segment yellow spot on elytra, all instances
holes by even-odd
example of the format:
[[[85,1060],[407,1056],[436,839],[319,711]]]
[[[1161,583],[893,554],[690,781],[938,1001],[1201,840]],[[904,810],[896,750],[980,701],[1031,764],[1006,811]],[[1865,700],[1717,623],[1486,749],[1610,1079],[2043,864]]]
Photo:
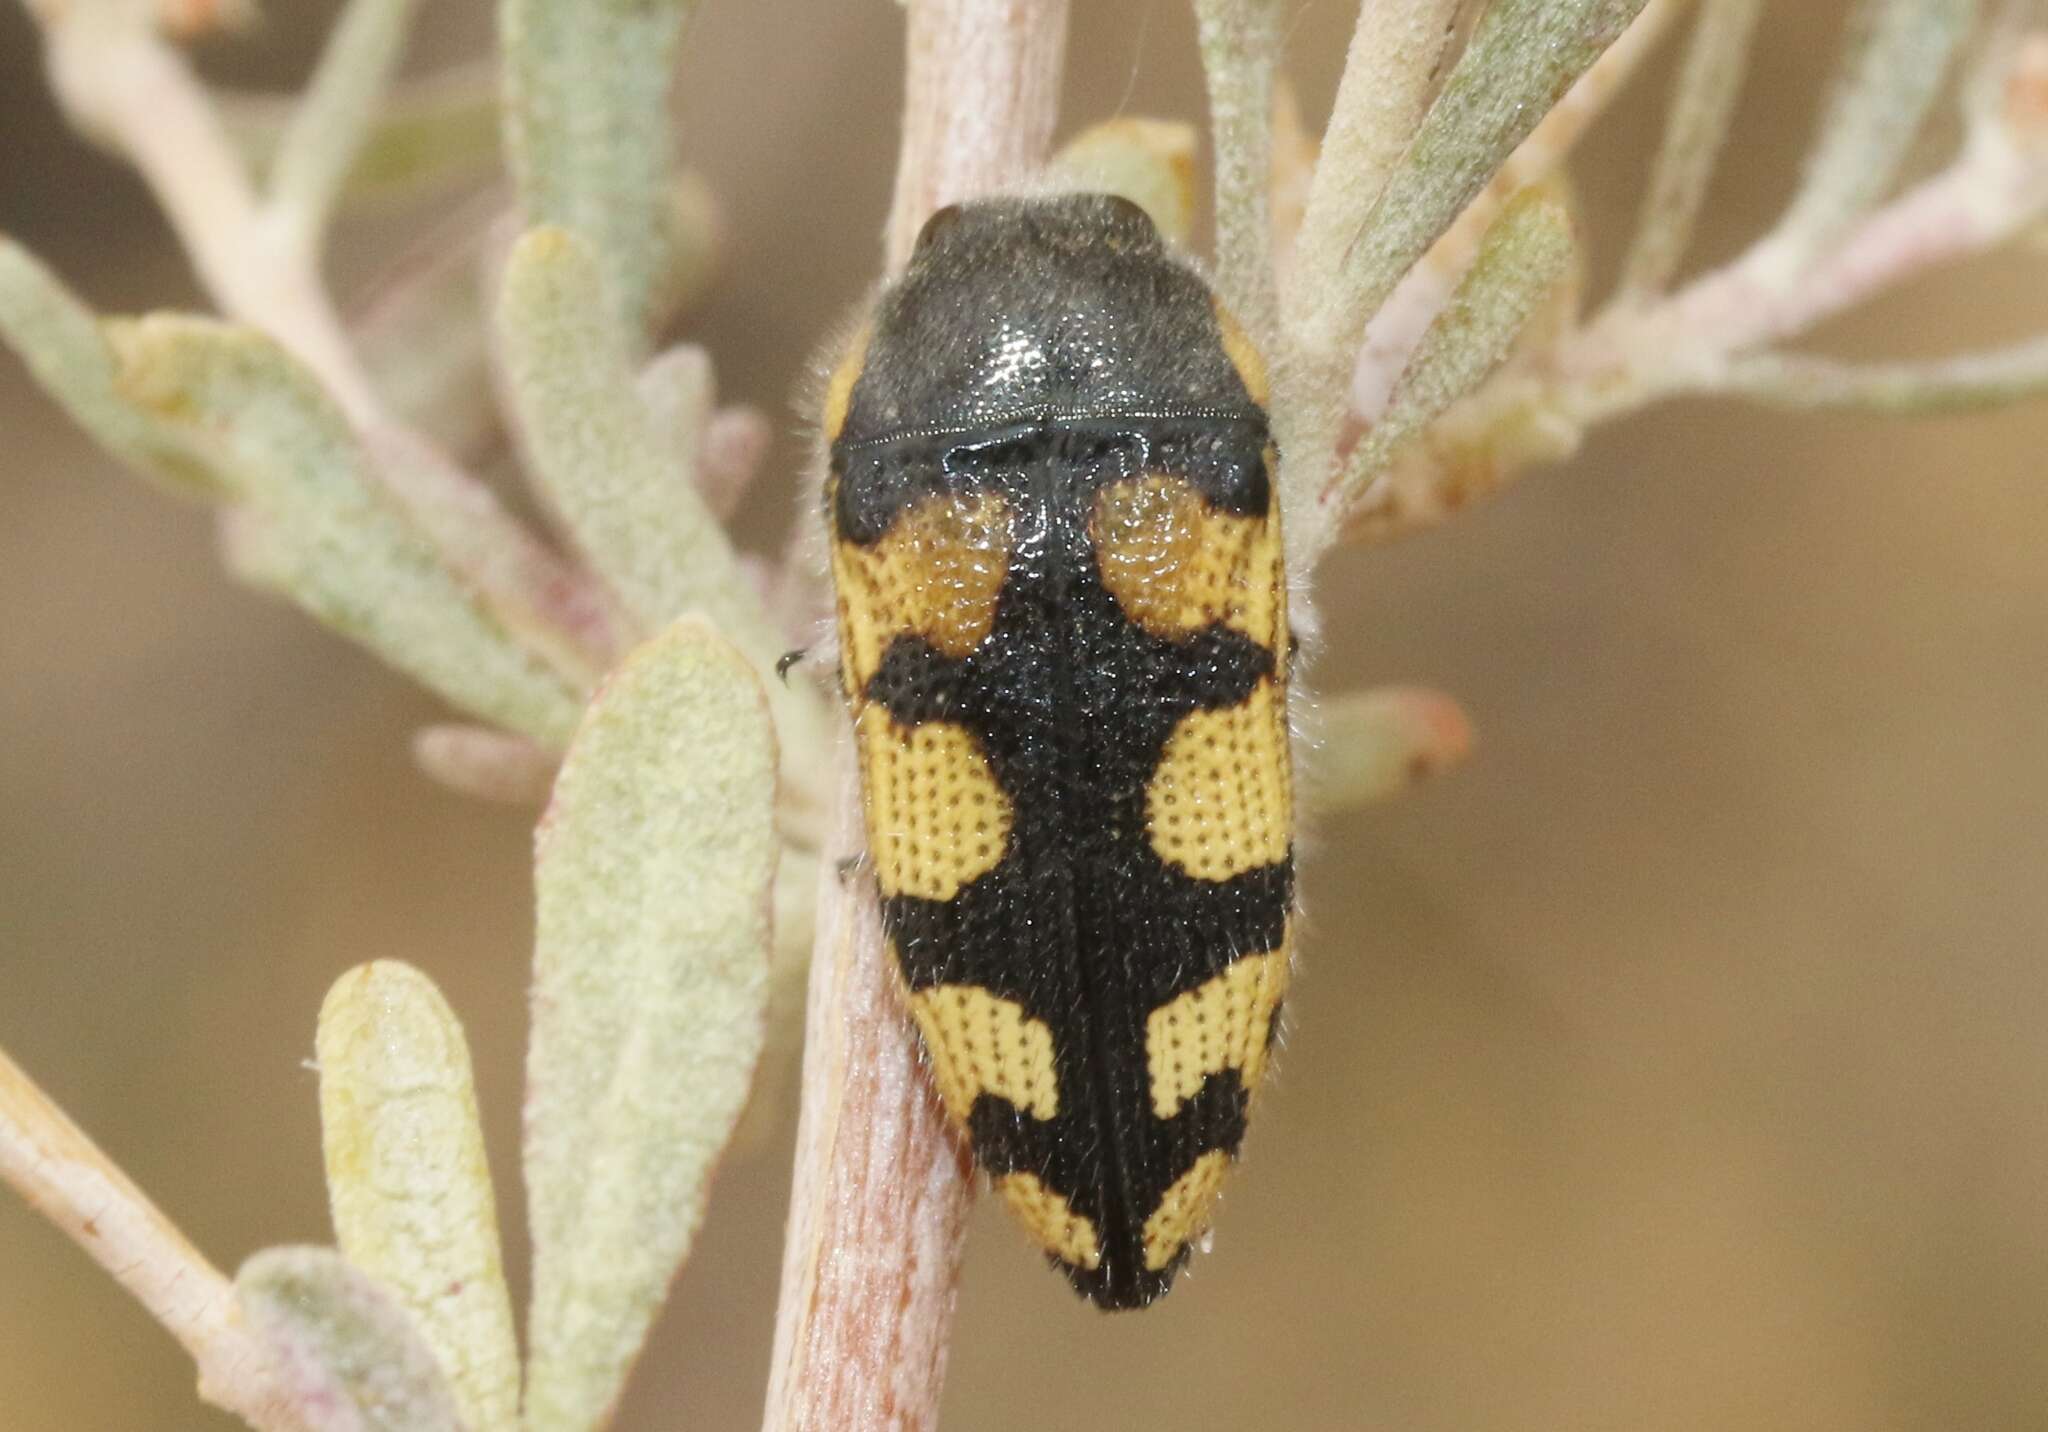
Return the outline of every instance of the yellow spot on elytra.
[[[1171,1118],[1198,1092],[1209,1075],[1236,1068],[1247,1089],[1255,1088],[1264,1070],[1274,1014],[1284,994],[1288,978],[1288,951],[1284,943],[1279,950],[1242,957],[1204,984],[1154,1009],[1146,1019],[1146,1047],[1153,1112],[1161,1119]]]
[[[1003,856],[1013,819],[1012,804],[996,780],[976,737],[958,724],[936,721],[906,727],[881,706],[863,708],[855,724],[870,850],[881,892],[942,901],[952,899],[963,886],[991,870]]]
[[[1258,348],[1233,315],[1219,300],[1214,300],[1213,305],[1221,333],[1222,345],[1252,400],[1262,408],[1269,406],[1271,396],[1270,379],[1263,357]]]
[[[872,332],[871,324],[860,329],[849,344],[846,352],[829,378],[823,403],[822,424],[825,438],[828,443],[836,441],[843,429],[850,405],[851,393],[863,368]]]
[[[984,493],[971,496],[934,495],[907,509],[879,541],[870,546],[835,541],[833,559],[841,625],[843,675],[850,694],[859,696],[894,637],[908,633],[921,636],[943,655],[962,660],[991,632],[1010,559],[1012,511],[1000,494]]]
[[[1186,479],[1164,474],[1145,474],[1105,485],[1096,496],[1089,531],[1103,582],[1127,618],[1154,635],[1176,640],[1219,622],[1272,650],[1277,650],[1285,627],[1285,590],[1277,503],[1265,516],[1238,516],[1216,511]]]
[[[1099,1266],[1101,1257],[1098,1233],[1090,1219],[1073,1212],[1067,1200],[1030,1173],[1013,1173],[997,1178],[994,1185],[1014,1215],[1047,1251],[1068,1264],[1092,1270]]]
[[[1193,711],[1176,725],[1148,782],[1146,793],[1147,832],[1152,848],[1164,863],[1198,880],[1220,881],[1285,860],[1291,845],[1292,775],[1284,692],[1272,677],[1262,678],[1242,703],[1224,709]]]
[[[1182,1247],[1208,1227],[1212,1207],[1229,1165],[1228,1155],[1218,1150],[1202,1154],[1191,1167],[1170,1186],[1143,1226],[1143,1249],[1146,1268],[1158,1272],[1172,1262]]]
[[[979,1095],[986,1093],[1001,1097],[1039,1121],[1051,1119],[1058,1112],[1058,1087],[1051,1027],[1027,1014],[1022,1005],[975,986],[948,983],[911,994],[908,1008],[923,1036],[941,1098],[954,1120],[965,1121]]]

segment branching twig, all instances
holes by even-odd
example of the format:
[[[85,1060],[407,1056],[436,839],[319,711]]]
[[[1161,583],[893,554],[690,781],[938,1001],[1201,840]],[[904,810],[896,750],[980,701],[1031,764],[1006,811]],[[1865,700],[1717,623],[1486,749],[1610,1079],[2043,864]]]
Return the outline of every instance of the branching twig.
[[[1940,5],[1942,44],[1925,53],[1913,41],[1918,21],[1890,0],[1874,0],[1866,12],[1898,30],[1871,30],[1823,124],[1822,148],[1809,167],[1808,187],[1821,197],[1797,200],[1785,223],[1737,259],[1664,297],[1626,286],[1597,317],[1517,364],[1448,413],[1404,463],[1375,480],[1354,508],[1350,536],[1381,541],[1435,522],[1484,492],[1499,489],[1532,462],[1570,453],[1585,428],[1685,391],[1758,397],[1760,385],[1781,378],[1793,384],[1786,401],[1835,402],[1907,412],[2016,397],[2034,391],[2037,356],[2026,346],[1979,358],[1858,370],[1811,359],[1777,359],[1768,350],[1916,275],[1991,250],[2048,215],[2048,39],[2007,25],[2004,47],[1985,53],[1965,86],[1967,133],[1949,166],[1872,211],[1865,208],[1895,171],[1911,138],[1866,90],[1883,90],[1893,71],[1914,71],[1899,104],[1918,120],[1933,93],[1917,66],[1943,67],[1959,33],[1951,5]],[[1377,418],[1390,379],[1370,335],[1355,403],[1367,423]],[[1375,321],[1412,346],[1404,301],[1425,284],[1441,285],[1432,254]],[[1656,252],[1658,236],[1645,272],[1660,278],[1672,256]],[[1857,168],[1856,143],[1868,151],[1869,173]],[[1423,294],[1416,308],[1434,308],[1434,294]]]
[[[1574,422],[1589,423],[1681,390],[1713,390],[1731,357],[1791,338],[1913,276],[1997,246],[2048,212],[2048,154],[1988,137],[1950,167],[1870,215],[1833,253],[1800,275],[1787,275],[1768,244],[1686,288],[1664,305],[1637,316],[1616,310],[1569,344],[1558,359],[1557,407]]]
[[[186,61],[132,5],[79,2],[29,6],[43,27],[50,80],[72,122],[128,159],[154,192],[208,291],[226,314],[275,338],[311,370],[373,453],[371,468],[453,570],[464,576],[503,620],[575,677],[613,652],[582,577],[565,569],[503,506],[489,488],[402,425],[385,406],[345,333],[318,268],[322,224],[393,60],[409,7],[400,0],[354,0],[323,58],[314,94],[292,117],[278,165],[279,192],[266,198],[252,185],[215,103]],[[231,543],[251,528],[230,512],[224,530]]]
[[[200,1396],[266,1432],[301,1432],[311,1426],[295,1410],[291,1381],[277,1365],[274,1349],[247,1325],[236,1289],[33,1082],[0,1051],[0,1176],[122,1284],[189,1352],[198,1366]]]
[[[369,383],[356,361],[304,243],[286,226],[271,226],[208,97],[183,58],[151,30],[99,18],[97,12],[81,7],[47,19],[48,67],[53,84],[73,121],[126,155],[155,194],[207,289],[229,315],[267,330],[312,369],[355,422],[367,425],[377,406]]]
[[[1367,325],[1351,385],[1355,415],[1367,422],[1375,421],[1424,333],[1446,303],[1511,195],[1554,174],[1691,0],[1650,0],[1624,35],[1601,56],[1518,147],[1479,196],[1399,284]]]

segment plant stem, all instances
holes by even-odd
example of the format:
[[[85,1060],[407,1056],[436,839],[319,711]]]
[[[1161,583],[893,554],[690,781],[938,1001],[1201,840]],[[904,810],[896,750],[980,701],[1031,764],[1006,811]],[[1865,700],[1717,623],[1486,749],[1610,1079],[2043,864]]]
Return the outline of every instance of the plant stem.
[[[936,1422],[971,1186],[971,1167],[936,1103],[896,995],[895,977],[865,873],[841,875],[841,861],[864,848],[860,795],[849,750],[841,748],[837,809],[822,865],[804,1058],[800,1122],[765,1432],[851,1427],[930,1429]],[[1055,123],[1067,19],[1066,0],[909,0],[904,138],[886,246],[889,270],[900,270],[927,215],[938,206],[1017,184],[1044,161]]]
[[[184,1346],[198,1364],[200,1396],[265,1432],[303,1432],[313,1426],[295,1407],[292,1381],[278,1365],[274,1349],[248,1326],[234,1285],[221,1274],[5,1053],[0,1050],[0,1176],[125,1287]]]
[[[1598,421],[1678,391],[1715,389],[1731,357],[1780,343],[1912,276],[1994,248],[2048,212],[2048,155],[1996,138],[1973,145],[1958,162],[1867,217],[1831,254],[1807,270],[1795,268],[1769,239],[1723,270],[1708,274],[1657,307],[1637,314],[1618,308],[1569,343],[1558,358],[1558,407],[1576,423]]]
[[[1451,411],[1421,459],[1424,470],[1382,475],[1362,498],[1350,537],[1378,543],[1426,526],[1514,480],[1531,456],[1554,458],[1570,451],[1583,429],[1685,392],[1747,395],[1769,370],[1745,361],[1921,273],[1991,250],[2048,215],[2048,150],[2034,129],[1987,129],[1969,142],[1956,162],[1858,221],[1833,250],[1811,264],[1767,237],[1743,256],[1645,308],[1620,300],[1527,371],[1507,373]],[[1990,400],[1992,387],[2029,391],[2024,353],[2017,376],[2000,368],[2014,359],[2009,351],[1987,372],[1974,362],[1957,371],[1884,369],[1858,378],[1788,359],[1794,378],[1848,384],[1868,400],[1908,409],[1918,402]],[[1540,441],[1503,443],[1501,433],[1535,422],[1542,430]],[[1394,482],[1403,486],[1404,502],[1385,501]]]
[[[945,1123],[902,1012],[874,900],[860,895],[871,879],[865,872],[842,875],[829,860],[822,870],[804,1046],[802,1106],[766,1419],[767,1432],[836,1428],[930,1429],[936,1425],[967,1215],[972,1202],[971,1163]],[[861,846],[859,791],[846,759],[835,850]]]
[[[1067,26],[1067,0],[909,0],[905,110],[896,188],[886,240],[887,266],[893,273],[906,261],[923,221],[938,207],[1016,183],[1044,162],[1056,121]]]
[[[355,423],[364,427],[377,414],[374,393],[350,349],[306,246],[292,225],[274,225],[254,192],[210,101],[182,57],[150,30],[105,21],[87,11],[47,21],[48,71],[73,122],[127,156],[153,191],[208,290],[229,315],[267,330],[313,370]]]

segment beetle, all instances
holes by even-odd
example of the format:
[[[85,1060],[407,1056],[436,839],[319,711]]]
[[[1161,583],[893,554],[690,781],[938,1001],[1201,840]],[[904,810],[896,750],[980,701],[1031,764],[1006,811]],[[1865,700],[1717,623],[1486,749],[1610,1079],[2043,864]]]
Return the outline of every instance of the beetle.
[[[977,200],[930,218],[902,277],[884,290],[826,386],[822,426],[828,453],[824,505],[837,603],[841,681],[854,723],[869,849],[886,937],[943,1103],[1012,1212],[1083,1295],[1107,1310],[1144,1307],[1167,1290],[1211,1219],[1218,1188],[1238,1152],[1287,988],[1294,899],[1292,770],[1287,709],[1288,613],[1267,377],[1255,345],[1137,205],[1106,194]]]

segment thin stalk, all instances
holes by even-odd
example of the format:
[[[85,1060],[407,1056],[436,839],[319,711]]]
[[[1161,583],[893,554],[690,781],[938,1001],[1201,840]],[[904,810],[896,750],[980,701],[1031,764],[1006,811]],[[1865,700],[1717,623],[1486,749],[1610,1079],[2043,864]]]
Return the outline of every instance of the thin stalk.
[[[1664,290],[1677,270],[1690,243],[1732,118],[1763,0],[1705,0],[1687,56],[1620,283],[1622,295],[1637,299]]]
[[[294,1404],[293,1380],[278,1366],[276,1350],[249,1326],[236,1288],[18,1066],[0,1050],[0,1176],[129,1291],[185,1348],[200,1369],[200,1396],[265,1432],[310,1432],[314,1425]]]

